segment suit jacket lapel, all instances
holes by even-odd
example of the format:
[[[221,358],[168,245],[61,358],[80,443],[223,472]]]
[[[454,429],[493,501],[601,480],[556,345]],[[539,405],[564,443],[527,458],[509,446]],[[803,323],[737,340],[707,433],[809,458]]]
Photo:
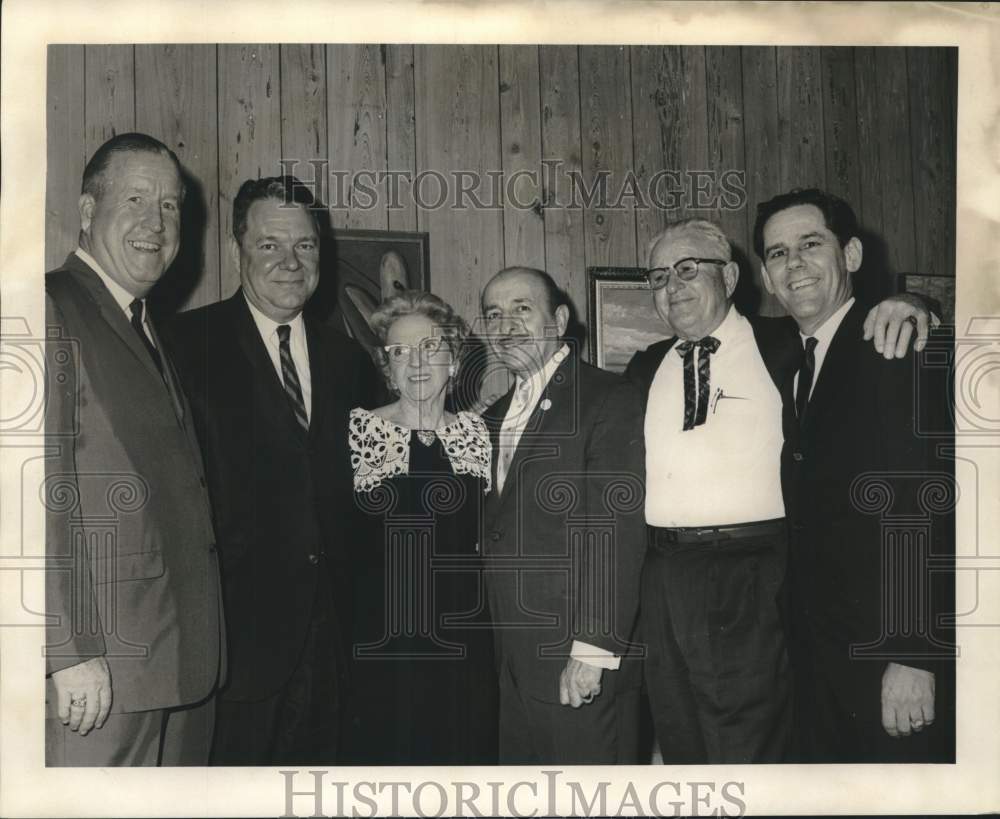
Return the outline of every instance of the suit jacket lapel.
[[[312,318],[304,316],[304,321],[309,359],[311,399],[309,439],[315,439],[320,433],[320,429],[323,419],[335,417],[326,410],[334,399],[333,389],[335,384],[343,383],[340,377],[340,362],[333,358],[327,358],[319,338],[319,329]]]
[[[866,310],[856,301],[845,316],[832,339],[816,381],[806,409],[805,426],[807,430],[827,412],[836,405],[837,399],[846,384],[851,383],[850,370],[855,366],[854,353],[861,338],[863,317]]]
[[[151,375],[161,381],[162,377],[147,349],[139,338],[134,328],[126,317],[124,312],[96,272],[73,252],[68,256],[64,267],[72,272],[83,286],[98,307],[102,317]],[[157,345],[162,351],[162,346]]]
[[[254,371],[254,383],[263,400],[259,404],[261,408],[282,419],[282,423],[290,425],[299,436],[304,434],[289,403],[282,383],[240,288],[229,301],[232,311],[233,324],[238,345]]]
[[[147,316],[147,323],[155,345],[160,354],[163,368],[162,377],[168,391],[178,419],[183,422],[186,416],[185,401],[179,385],[179,380],[163,344],[156,330],[151,316]]]

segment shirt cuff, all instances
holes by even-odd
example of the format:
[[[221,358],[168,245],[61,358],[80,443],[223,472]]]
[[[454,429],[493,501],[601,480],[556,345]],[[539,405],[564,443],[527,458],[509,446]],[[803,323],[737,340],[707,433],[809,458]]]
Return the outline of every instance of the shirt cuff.
[[[605,649],[580,641],[574,640],[571,647],[571,658],[595,667],[610,670],[618,670],[621,659]]]

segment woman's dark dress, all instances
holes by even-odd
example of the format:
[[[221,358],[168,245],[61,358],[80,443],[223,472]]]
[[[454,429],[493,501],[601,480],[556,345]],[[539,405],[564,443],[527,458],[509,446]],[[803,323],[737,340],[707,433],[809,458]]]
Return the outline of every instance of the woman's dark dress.
[[[351,538],[354,582],[350,698],[347,704],[347,729],[343,744],[346,761],[352,764],[393,765],[495,764],[497,760],[497,683],[482,571],[478,551],[478,519],[489,473],[489,440],[481,420],[464,412],[456,423],[442,428],[429,446],[421,442],[416,434],[363,410],[354,410],[351,420],[352,465],[355,471],[355,496],[369,527]],[[409,464],[401,463],[409,446]]]

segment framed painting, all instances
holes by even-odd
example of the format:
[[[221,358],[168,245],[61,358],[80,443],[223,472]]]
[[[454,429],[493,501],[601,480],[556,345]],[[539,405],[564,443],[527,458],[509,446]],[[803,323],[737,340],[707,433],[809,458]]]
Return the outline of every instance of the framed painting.
[[[926,298],[932,311],[939,316],[944,325],[955,325],[955,278],[951,276],[944,276],[928,274],[902,273],[897,275],[897,292],[915,293]]]
[[[395,292],[406,289],[429,290],[429,233],[413,232],[349,229],[332,230],[333,252],[324,255],[335,260],[333,266],[325,269],[317,292],[310,301],[310,311],[319,319],[360,342],[370,352],[377,342],[370,328],[369,319],[380,301]]]
[[[588,279],[588,340],[591,364],[618,373],[623,372],[633,354],[670,335],[669,329],[655,311],[652,293],[647,287],[644,269],[629,267],[592,267],[587,269]]]

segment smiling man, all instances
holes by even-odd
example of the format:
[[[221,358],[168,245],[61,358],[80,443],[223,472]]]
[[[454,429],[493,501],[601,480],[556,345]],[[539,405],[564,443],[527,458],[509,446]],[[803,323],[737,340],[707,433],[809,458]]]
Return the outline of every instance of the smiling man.
[[[953,594],[954,575],[945,569],[953,548],[950,521],[923,493],[947,484],[950,470],[946,461],[939,459],[927,431],[947,428],[947,389],[927,389],[929,373],[915,357],[886,361],[860,339],[865,310],[853,297],[852,275],[860,269],[864,252],[855,215],[848,203],[824,191],[811,189],[786,192],[758,206],[754,238],[765,284],[794,318],[802,340],[801,368],[784,386],[785,436],[781,472],[793,554],[788,585],[791,591],[797,727],[807,762],[947,761],[954,758],[953,689],[950,639],[938,626]],[[884,529],[902,514],[927,521],[923,538],[893,540]],[[872,509],[871,492],[886,498],[884,509]]]
[[[483,552],[487,565],[487,587],[500,667],[500,761],[504,764],[602,764],[638,762],[639,665],[630,641],[636,614],[639,578],[645,543],[641,501],[643,474],[641,411],[635,390],[619,377],[580,362],[564,339],[570,313],[564,295],[545,272],[514,266],[499,272],[486,284],[481,301],[489,345],[514,378],[514,387],[483,414],[493,437],[495,479],[485,504]]]
[[[47,444],[55,454],[47,464],[46,554],[52,562],[46,576],[48,614],[46,760],[48,765],[136,765],[206,764],[211,737],[213,696],[220,672],[221,610],[218,566],[202,463],[186,399],[146,307],[146,297],[174,260],[180,242],[180,209],[185,191],[177,158],[163,143],[145,134],[129,133],[114,137],[97,150],[85,168],[79,204],[81,223],[79,246],[60,269],[46,275],[49,371],[46,413]]]
[[[626,373],[647,397],[645,421],[646,477],[645,513],[651,539],[642,577],[640,635],[647,648],[646,683],[664,762],[680,764],[774,762],[786,760],[791,748],[791,679],[779,595],[786,569],[787,534],[780,480],[780,456],[783,442],[781,386],[799,362],[794,321],[741,316],[732,301],[740,271],[723,230],[710,221],[691,219],[670,224],[650,241],[648,279],[657,311],[673,328],[677,336],[655,344],[632,358]],[[884,347],[893,354],[901,327],[907,341],[911,328],[904,317],[918,314],[925,335],[927,313],[906,303],[888,304],[870,317],[874,334],[891,339]]]
[[[228,300],[178,316],[167,336],[191,399],[216,513],[229,638],[229,681],[220,698],[212,762],[217,765],[326,764],[336,761],[343,657],[342,614],[349,590],[344,537],[350,532],[354,501],[347,437],[349,409],[370,404],[376,374],[369,358],[357,345],[302,314],[318,284],[320,273],[321,222],[310,191],[292,176],[246,180],[234,200],[231,251],[239,267],[241,288]]]

